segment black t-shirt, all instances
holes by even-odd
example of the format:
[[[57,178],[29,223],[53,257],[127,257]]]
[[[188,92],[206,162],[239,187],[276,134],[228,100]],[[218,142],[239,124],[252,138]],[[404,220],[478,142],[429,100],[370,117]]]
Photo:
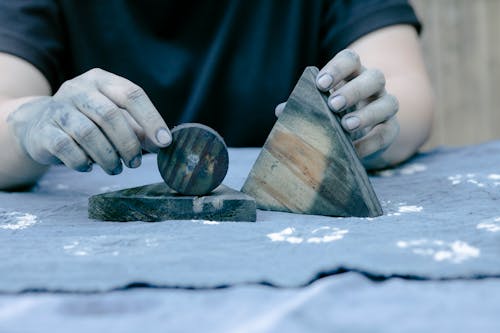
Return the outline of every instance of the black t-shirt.
[[[185,122],[201,122],[219,131],[230,146],[261,146],[275,121],[274,107],[287,99],[296,81],[306,66],[313,65],[321,67],[338,52],[360,37],[376,29],[395,24],[410,24],[420,29],[417,18],[406,0],[219,0],[215,1],[173,0],[0,0],[0,52],[7,52],[25,59],[37,67],[46,76],[55,92],[62,82],[95,67],[101,68],[124,77],[141,86],[147,93],[170,127]]]

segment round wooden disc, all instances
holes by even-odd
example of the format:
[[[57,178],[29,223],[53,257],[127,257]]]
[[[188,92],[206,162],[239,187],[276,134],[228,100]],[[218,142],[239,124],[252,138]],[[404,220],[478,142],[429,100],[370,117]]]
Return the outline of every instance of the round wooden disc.
[[[167,147],[160,150],[157,160],[160,173],[166,184],[171,188],[181,194],[188,195],[195,195],[199,196],[207,194],[221,184],[228,170],[228,153],[227,148],[221,136],[212,129],[204,125],[195,123],[186,123],[176,127],[171,131],[172,135],[172,143]]]

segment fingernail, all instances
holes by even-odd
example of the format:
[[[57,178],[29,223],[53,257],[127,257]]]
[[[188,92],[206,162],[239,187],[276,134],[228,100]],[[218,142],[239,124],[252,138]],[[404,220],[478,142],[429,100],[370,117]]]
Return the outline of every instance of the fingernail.
[[[317,84],[321,89],[326,90],[330,89],[331,84],[332,86],[333,81],[333,77],[329,74],[324,74],[320,76],[317,81]]]
[[[118,167],[117,167],[113,170],[111,172],[112,175],[117,175],[121,173],[123,169],[123,167],[121,163],[120,163]]]
[[[346,101],[345,97],[344,97],[340,95],[334,96],[336,97],[331,98],[329,102],[331,107],[334,111],[339,111],[343,109],[346,105],[347,101]]]
[[[360,120],[358,117],[352,116],[345,119],[344,122],[348,130],[353,130],[359,127],[360,125]]]
[[[135,157],[129,162],[129,167],[132,168],[136,168],[140,166],[142,161],[141,155],[139,155]]]
[[[164,128],[160,128],[157,132],[156,134],[156,138],[158,142],[162,145],[166,145],[170,143],[171,141],[171,136],[168,131],[168,130]]]

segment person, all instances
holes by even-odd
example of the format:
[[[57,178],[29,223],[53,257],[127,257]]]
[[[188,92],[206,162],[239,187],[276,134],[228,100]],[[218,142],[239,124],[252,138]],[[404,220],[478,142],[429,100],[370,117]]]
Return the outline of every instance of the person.
[[[141,165],[141,149],[154,152],[171,143],[170,126],[186,122],[199,122],[214,128],[223,136],[229,146],[237,147],[262,145],[292,89],[306,66],[314,65],[320,68],[316,87],[330,96],[328,102],[332,112],[342,112],[342,127],[352,135],[354,145],[366,169],[384,168],[401,162],[413,155],[426,140],[430,132],[433,108],[433,97],[418,41],[419,22],[407,0],[254,0],[185,1],[91,0],[86,1],[54,0],[0,0],[0,150],[4,153],[0,163],[0,189],[15,189],[33,185],[47,170],[49,165],[63,163],[70,168],[85,172],[97,164],[110,175],[119,174],[124,166],[135,168]]]

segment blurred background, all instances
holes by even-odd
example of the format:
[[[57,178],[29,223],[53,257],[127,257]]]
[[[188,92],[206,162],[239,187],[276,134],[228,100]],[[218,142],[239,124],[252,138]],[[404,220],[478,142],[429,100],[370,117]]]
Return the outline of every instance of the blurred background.
[[[436,95],[436,114],[433,135],[424,148],[428,149],[441,145],[467,145],[500,138],[500,0],[411,0],[424,26],[422,41],[427,64]]]

